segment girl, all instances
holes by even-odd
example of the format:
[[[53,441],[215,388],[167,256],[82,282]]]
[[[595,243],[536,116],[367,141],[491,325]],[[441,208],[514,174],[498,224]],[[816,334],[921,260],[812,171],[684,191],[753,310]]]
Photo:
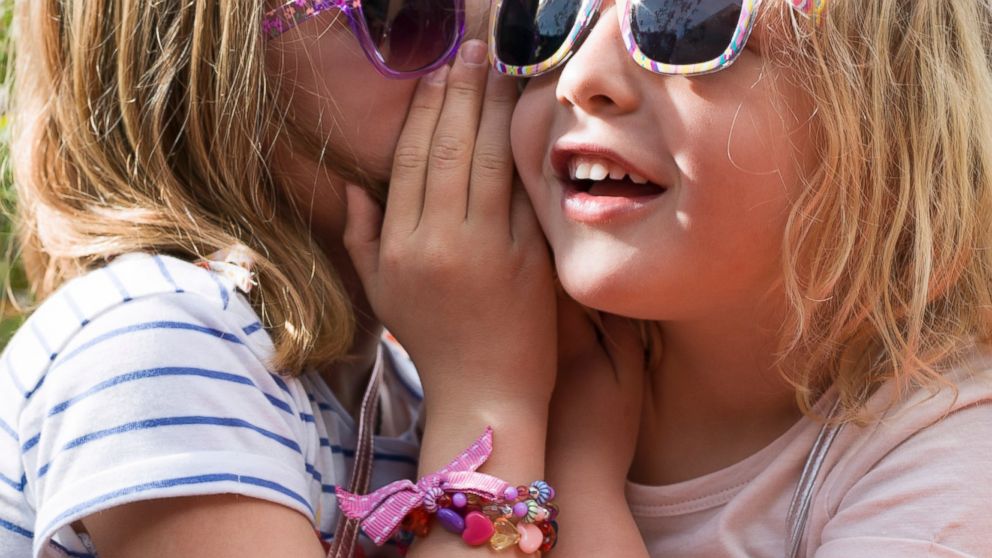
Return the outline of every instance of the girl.
[[[513,145],[517,167],[554,254],[561,285],[575,300],[598,311],[656,322],[664,351],[646,376],[629,327],[605,317],[606,351],[579,310],[563,304],[561,369],[552,414],[546,467],[563,510],[559,553],[566,556],[985,556],[992,553],[992,369],[990,307],[992,300],[992,148],[992,11],[986,2],[945,0],[792,2],[751,0],[614,2],[543,2],[539,10],[504,1],[494,6],[492,52],[500,72],[531,77],[513,117]],[[373,286],[373,306],[402,298],[404,288],[362,261],[365,252],[356,246],[359,273]],[[390,263],[389,274],[425,272],[415,254],[404,264]],[[383,251],[395,242],[387,225],[379,242]],[[463,302],[470,309],[486,297]]]
[[[452,105],[456,110],[466,94],[488,70],[484,43],[472,40],[455,56],[464,35],[472,36],[481,15],[479,3],[456,0],[398,0],[392,3],[256,2],[84,0],[57,2],[26,0],[17,4],[17,136],[14,142],[23,256],[39,298],[46,299],[3,353],[0,384],[0,556],[323,556],[322,542],[334,541],[344,555],[354,526],[337,530],[336,486],[360,491],[415,474],[419,454],[421,388],[406,355],[380,343],[381,326],[371,312],[342,245],[344,180],[357,181],[381,197],[390,178],[393,152],[419,77],[434,71],[421,87],[444,95],[449,61]],[[500,117],[479,133],[501,148],[487,163],[510,169],[508,131],[512,80],[494,80],[489,112]],[[531,216],[532,275],[550,284],[550,267]],[[533,336],[553,361],[553,317]],[[375,467],[351,474],[354,462],[369,463],[371,430],[375,430]],[[508,192],[510,186],[486,175],[479,186]],[[418,162],[408,149],[400,151],[397,169]],[[395,545],[377,555],[397,555]]]

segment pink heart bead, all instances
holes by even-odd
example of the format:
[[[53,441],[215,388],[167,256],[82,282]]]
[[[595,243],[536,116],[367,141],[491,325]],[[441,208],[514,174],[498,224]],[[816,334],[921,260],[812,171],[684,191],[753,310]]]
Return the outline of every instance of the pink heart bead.
[[[466,515],[465,520],[465,528],[462,533],[462,537],[465,542],[471,546],[480,546],[488,542],[495,532],[493,524],[486,516],[478,512],[474,511]]]
[[[521,551],[527,554],[535,553],[540,547],[543,542],[544,536],[540,529],[536,525],[529,523],[522,523],[517,525],[517,530],[521,537],[518,545]]]

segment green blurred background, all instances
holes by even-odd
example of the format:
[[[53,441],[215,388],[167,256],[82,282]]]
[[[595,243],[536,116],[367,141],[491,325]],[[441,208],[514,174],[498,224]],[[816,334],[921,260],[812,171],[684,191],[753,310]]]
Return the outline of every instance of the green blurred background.
[[[0,0],[0,75],[3,79],[0,88],[0,252],[0,284],[4,288],[0,299],[0,350],[4,347],[23,319],[19,314],[17,307],[26,307],[29,302],[27,285],[23,271],[17,261],[13,235],[13,224],[14,196],[9,159],[10,118],[8,101],[10,97],[12,51],[9,45],[9,34],[13,8],[13,0]]]

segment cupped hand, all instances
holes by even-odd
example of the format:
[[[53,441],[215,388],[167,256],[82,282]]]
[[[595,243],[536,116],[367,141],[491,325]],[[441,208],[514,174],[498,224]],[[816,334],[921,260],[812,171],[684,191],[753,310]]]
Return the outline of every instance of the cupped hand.
[[[557,491],[557,502],[561,509],[559,539],[554,553],[577,558],[615,556],[630,558],[648,558],[648,553],[625,499],[625,485],[636,447],[646,374],[646,355],[641,326],[632,320],[588,311],[562,294],[558,304],[559,326],[559,374],[551,405],[546,460],[547,478]],[[610,527],[588,537],[588,526],[602,524],[605,518]]]
[[[360,188],[348,186],[348,223],[344,239],[375,313],[410,353],[423,379],[427,406],[443,404],[471,405],[473,399],[509,402],[523,400],[546,407],[554,384],[556,334],[554,293],[550,257],[529,201],[515,182],[509,135],[510,118],[518,95],[515,81],[489,71],[483,42],[467,42],[450,71],[445,68],[421,80],[396,151],[385,212]]]
[[[612,315],[588,311],[562,293],[558,302],[559,330],[559,374],[551,405],[547,459],[548,479],[569,483],[574,478],[587,478],[586,487],[609,492],[621,496],[636,447],[646,374],[645,349],[641,327],[636,321]],[[585,490],[581,484],[573,490]]]

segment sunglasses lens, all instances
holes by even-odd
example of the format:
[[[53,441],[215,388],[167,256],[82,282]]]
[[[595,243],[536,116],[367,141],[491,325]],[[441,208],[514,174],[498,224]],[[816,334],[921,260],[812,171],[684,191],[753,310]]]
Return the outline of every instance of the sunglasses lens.
[[[720,57],[731,44],[741,17],[743,0],[638,0],[633,5],[631,27],[637,45],[648,58],[660,63],[676,65],[687,65],[708,62]]]
[[[433,64],[449,53],[457,39],[459,24],[454,2],[450,0],[362,0],[362,12],[371,37],[387,67],[396,72],[415,72]]]
[[[526,66],[541,63],[552,57],[566,41],[576,21],[582,0],[504,0],[497,15],[496,40],[496,50],[498,59],[505,64],[516,66]]]

